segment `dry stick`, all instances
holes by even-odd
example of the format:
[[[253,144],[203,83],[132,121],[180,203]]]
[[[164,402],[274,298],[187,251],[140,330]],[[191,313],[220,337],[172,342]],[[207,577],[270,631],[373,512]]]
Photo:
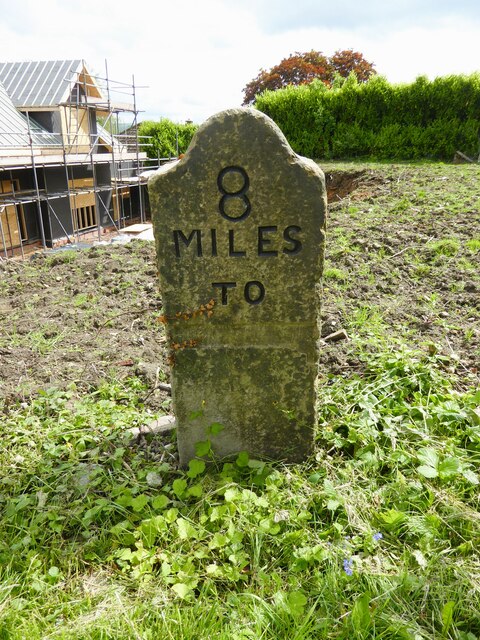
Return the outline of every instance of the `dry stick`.
[[[398,256],[411,249],[417,249],[422,247],[419,245],[411,245],[413,246],[406,247],[400,251],[390,256],[388,256],[384,259],[392,259]],[[435,236],[430,236],[432,237],[429,237],[425,244],[425,245],[429,243],[430,241],[434,239]]]
[[[159,389],[164,391],[171,395],[172,391],[171,389],[171,385],[167,383],[156,383],[150,391],[141,399],[141,403],[144,404],[148,399],[155,391]]]
[[[342,340],[348,340],[349,338],[347,333],[345,329],[341,329],[326,336],[323,339],[324,342],[336,342]]]
[[[409,246],[411,247],[406,247],[400,251],[390,256],[387,256],[386,259],[392,259],[398,256],[411,249],[415,248],[415,246]]]
[[[111,321],[116,319],[125,315],[138,314],[142,314],[152,309],[148,307],[139,310],[123,312],[110,317],[110,318],[106,320],[103,324],[99,326],[96,332],[93,336],[93,338],[96,338],[102,329],[108,325]]]

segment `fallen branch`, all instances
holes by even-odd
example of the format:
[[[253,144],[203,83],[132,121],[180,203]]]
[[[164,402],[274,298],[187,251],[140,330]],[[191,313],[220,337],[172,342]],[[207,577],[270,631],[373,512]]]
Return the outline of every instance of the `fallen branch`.
[[[388,256],[385,257],[386,260],[392,259],[400,255],[409,250],[422,248],[421,247],[420,245],[410,245],[412,246],[408,246],[392,255]],[[430,236],[425,243],[426,246],[432,240],[433,240],[435,236]]]
[[[336,342],[342,340],[349,340],[349,338],[347,332],[343,329],[340,330],[330,334],[323,338],[324,343],[325,342]]]
[[[470,163],[475,163],[475,160],[474,160],[462,152],[458,150],[454,153],[454,157],[453,162],[458,164],[463,162]]]
[[[166,415],[160,417],[148,425],[143,425],[139,427],[132,428],[128,430],[132,437],[138,437],[141,435],[154,435],[171,433],[176,427],[176,421],[174,415]]]

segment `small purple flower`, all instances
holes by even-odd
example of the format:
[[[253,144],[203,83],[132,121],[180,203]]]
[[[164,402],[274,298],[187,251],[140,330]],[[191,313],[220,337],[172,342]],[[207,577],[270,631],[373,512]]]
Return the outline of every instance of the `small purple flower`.
[[[353,559],[344,559],[343,562],[343,568],[346,574],[350,576],[354,575],[353,574]]]
[[[383,534],[380,532],[378,532],[373,535],[373,539],[374,541],[378,541],[382,539],[383,539]]]

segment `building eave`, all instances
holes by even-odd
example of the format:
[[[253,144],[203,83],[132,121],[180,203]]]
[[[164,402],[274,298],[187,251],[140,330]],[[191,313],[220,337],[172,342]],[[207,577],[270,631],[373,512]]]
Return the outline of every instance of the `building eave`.
[[[82,165],[97,164],[109,164],[113,162],[124,161],[137,162],[137,153],[129,152],[122,152],[94,154],[85,153],[69,154],[63,155],[52,150],[52,154],[46,154],[41,150],[33,149],[33,158],[36,167],[45,167],[57,165]],[[33,165],[31,151],[24,152],[12,149],[12,153],[7,155],[0,155],[0,169],[10,169],[31,168]],[[147,154],[142,152],[138,154],[138,160],[141,162],[147,160]]]

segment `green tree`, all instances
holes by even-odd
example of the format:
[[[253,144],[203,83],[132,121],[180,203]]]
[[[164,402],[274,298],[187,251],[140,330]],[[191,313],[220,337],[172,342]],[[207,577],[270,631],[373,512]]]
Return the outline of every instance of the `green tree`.
[[[161,158],[176,157],[186,151],[198,126],[190,122],[184,124],[180,123],[175,123],[168,119],[164,118],[157,121],[144,121],[139,126],[139,141],[141,149],[147,153],[148,157],[153,158]]]

